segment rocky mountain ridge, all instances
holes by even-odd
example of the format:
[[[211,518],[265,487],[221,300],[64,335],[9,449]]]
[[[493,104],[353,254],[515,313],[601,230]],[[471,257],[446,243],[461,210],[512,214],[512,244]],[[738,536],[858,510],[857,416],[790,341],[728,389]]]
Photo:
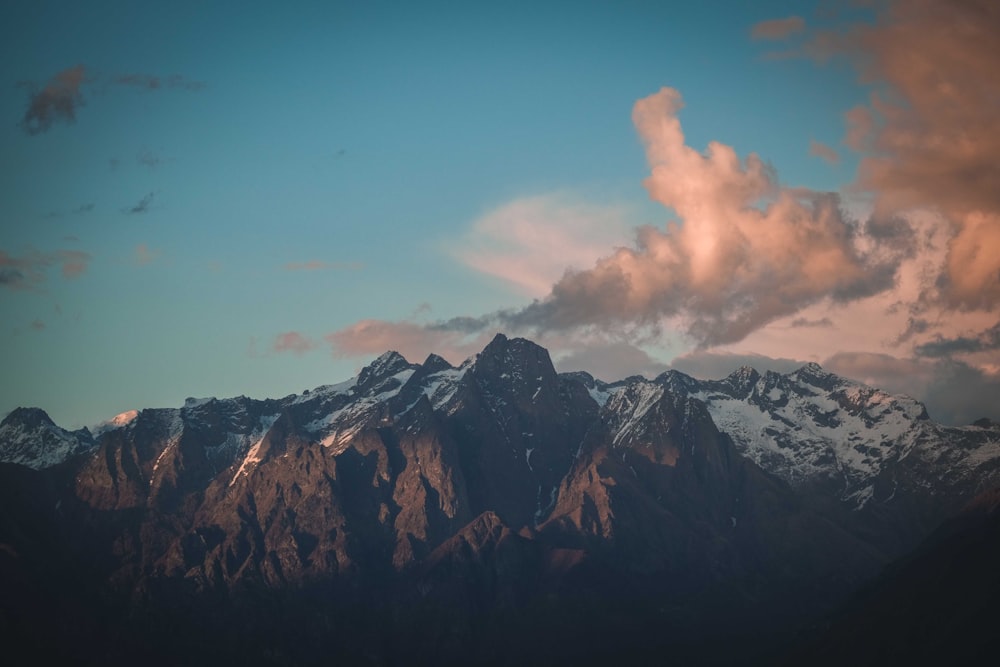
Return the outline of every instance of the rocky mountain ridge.
[[[728,646],[764,651],[770,639],[837,602],[927,533],[958,502],[996,480],[997,427],[989,424],[958,429],[935,426],[913,400],[885,395],[809,366],[785,376],[743,369],[720,381],[705,382],[677,373],[605,383],[581,373],[557,374],[546,351],[527,340],[497,336],[483,351],[456,368],[433,354],[421,365],[387,352],[349,381],[278,399],[189,399],[182,408],[127,412],[76,442],[56,465],[0,465],[0,484],[15,494],[0,530],[0,573],[26,591],[7,605],[53,599],[70,611],[99,591],[113,631],[185,649],[209,631],[228,636],[219,619],[231,614],[271,629],[246,646],[231,638],[220,645],[225,657],[274,651],[274,664],[315,661],[317,655],[336,655],[354,664],[462,660],[472,651],[484,662],[545,664],[609,651],[636,659],[664,647],[729,664]],[[8,416],[0,430],[0,451],[25,451],[31,433],[51,433],[55,425],[31,411]],[[73,584],[49,591],[52,571],[71,572]],[[103,658],[120,649],[133,659],[136,652],[98,643],[93,650]],[[4,607],[7,618],[28,618],[21,608]],[[416,653],[396,654],[404,639]],[[163,623],[181,633],[167,638]]]

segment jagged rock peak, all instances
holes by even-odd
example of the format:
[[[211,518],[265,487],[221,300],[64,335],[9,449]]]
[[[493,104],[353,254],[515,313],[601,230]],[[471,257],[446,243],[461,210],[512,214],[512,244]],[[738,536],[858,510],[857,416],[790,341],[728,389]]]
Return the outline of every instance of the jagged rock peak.
[[[36,407],[18,407],[12,411],[0,422],[0,426],[17,425],[22,425],[27,428],[36,429],[42,426],[55,426],[55,424],[44,410]]]
[[[699,383],[692,377],[680,371],[674,369],[670,369],[662,373],[655,378],[654,382],[676,392],[685,392],[695,390]]]
[[[809,362],[789,375],[799,381],[812,386],[827,390],[831,390],[843,384],[844,380],[835,374],[827,372],[817,363],[813,362]]]
[[[394,375],[402,371],[415,368],[415,364],[410,364],[402,355],[395,351],[390,350],[382,354],[362,369],[358,377],[358,387],[365,387],[373,383]]]
[[[455,367],[445,359],[437,354],[430,353],[422,365],[423,369],[429,374],[435,373],[445,370],[453,369]]]
[[[490,343],[485,347],[476,360],[476,365],[479,370],[496,367],[507,370],[512,369],[520,369],[530,365],[543,371],[546,375],[555,376],[555,370],[547,350],[533,342],[523,338],[507,338],[503,333],[498,333]]]

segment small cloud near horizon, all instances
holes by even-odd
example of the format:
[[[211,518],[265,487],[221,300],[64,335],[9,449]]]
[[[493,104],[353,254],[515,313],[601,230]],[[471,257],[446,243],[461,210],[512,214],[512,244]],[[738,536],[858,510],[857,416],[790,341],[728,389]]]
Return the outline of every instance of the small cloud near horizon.
[[[273,351],[278,353],[285,352],[290,352],[296,355],[301,355],[317,347],[318,343],[296,331],[289,331],[277,335],[272,346]]]
[[[790,16],[785,18],[762,21],[757,23],[752,26],[750,31],[752,40],[783,40],[794,34],[800,33],[805,30],[805,23],[804,19],[798,16]]]

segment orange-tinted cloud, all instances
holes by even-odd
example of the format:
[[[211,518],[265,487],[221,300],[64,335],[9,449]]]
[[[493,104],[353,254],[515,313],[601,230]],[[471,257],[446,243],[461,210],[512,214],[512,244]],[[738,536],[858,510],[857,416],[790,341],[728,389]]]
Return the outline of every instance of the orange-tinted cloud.
[[[568,268],[579,269],[589,267],[612,247],[627,243],[632,235],[626,220],[626,212],[619,207],[590,204],[565,194],[519,198],[491,211],[474,222],[471,228],[459,241],[449,244],[447,251],[465,264],[483,273],[497,277],[514,285],[522,292],[531,296],[544,296]]]
[[[274,352],[291,352],[297,355],[303,354],[315,348],[317,343],[300,333],[295,331],[280,333],[275,339],[273,346]]]
[[[864,231],[844,215],[836,195],[782,187],[774,170],[753,153],[742,160],[731,147],[713,141],[703,153],[687,146],[678,117],[682,104],[678,91],[667,88],[634,104],[633,121],[645,147],[652,174],[643,182],[651,198],[674,211],[680,220],[663,228],[640,227],[634,248],[621,248],[599,260],[593,268],[568,273],[553,286],[550,294],[517,313],[499,315],[502,323],[531,331],[557,330],[590,325],[653,325],[663,317],[680,316],[686,320],[688,332],[703,346],[736,341],[769,322],[826,297],[845,302],[891,288],[897,257],[861,252],[859,239]]]
[[[797,33],[803,32],[805,28],[805,22],[803,18],[796,16],[791,16],[786,18],[762,21],[755,24],[751,27],[751,38],[757,40],[781,40]]]
[[[829,164],[834,165],[838,164],[840,161],[840,156],[834,149],[827,145],[815,140],[810,140],[809,150],[809,154],[820,158]]]
[[[481,350],[495,332],[477,332],[470,334],[452,329],[431,326],[409,321],[390,322],[381,320],[366,319],[327,335],[325,339],[331,346],[335,356],[344,357],[375,355],[390,350],[395,350],[411,361],[422,361],[431,353],[435,353],[456,365],[469,356]]]
[[[876,213],[881,217],[919,207],[942,211],[953,227],[954,235],[935,297],[954,308],[968,309],[1000,307],[1000,160],[1000,42],[1000,4],[987,0],[944,3],[933,0],[898,0],[886,3],[875,22],[817,34],[808,49],[818,59],[847,55],[857,67],[862,81],[874,87],[869,105],[849,110],[847,145],[862,152],[857,185],[875,195]]]

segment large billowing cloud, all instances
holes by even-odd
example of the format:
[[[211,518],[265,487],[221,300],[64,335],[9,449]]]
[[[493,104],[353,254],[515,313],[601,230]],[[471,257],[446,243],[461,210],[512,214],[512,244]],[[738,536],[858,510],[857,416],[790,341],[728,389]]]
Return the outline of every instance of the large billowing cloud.
[[[678,218],[663,227],[638,227],[632,247],[620,247],[585,268],[573,269],[552,261],[553,252],[562,259],[560,239],[570,236],[571,226],[558,221],[549,229],[534,215],[541,207],[520,202],[489,215],[474,227],[482,247],[467,242],[459,254],[467,263],[531,289],[540,286],[543,260],[551,271],[564,272],[543,297],[523,308],[501,311],[478,317],[461,317],[431,325],[408,322],[362,322],[327,338],[339,353],[358,353],[354,339],[368,346],[379,340],[401,347],[416,341],[452,346],[452,337],[466,338],[478,332],[501,330],[541,338],[557,334],[593,336],[595,331],[613,332],[633,339],[658,333],[664,322],[684,329],[701,347],[734,342],[765,325],[823,299],[843,304],[891,288],[902,251],[887,251],[877,235],[873,236],[844,213],[837,195],[783,187],[773,169],[753,153],[742,161],[731,147],[713,141],[704,154],[686,145],[678,116],[682,103],[679,91],[668,88],[635,103],[632,120],[644,145],[652,173],[643,183],[651,198]],[[593,253],[593,246],[569,243],[582,256]],[[539,248],[544,257],[531,250],[518,260],[514,251],[528,247]]]
[[[564,346],[554,355],[582,366],[587,346],[612,350],[606,371],[650,363],[625,347],[683,331],[689,346],[667,345],[678,367],[729,372],[723,366],[742,359],[780,358],[783,371],[799,360],[819,361],[833,371],[926,400],[933,418],[960,423],[981,415],[999,416],[994,405],[1000,385],[1000,163],[1000,5],[984,0],[943,3],[932,0],[892,0],[876,5],[874,22],[804,35],[804,50],[820,59],[848,57],[871,92],[870,103],[844,110],[847,129],[844,145],[861,156],[857,178],[844,186],[872,203],[871,217],[859,222],[845,214],[836,195],[785,187],[772,168],[755,155],[738,156],[732,148],[713,141],[703,153],[686,145],[679,118],[681,95],[669,87],[635,103],[633,118],[651,169],[644,184],[651,198],[664,206],[665,225],[639,227],[631,244],[614,243],[589,266],[577,260],[555,267],[559,251],[546,269],[539,253],[507,258],[489,245],[529,246],[514,225],[476,223],[486,261],[469,251],[459,257],[478,270],[516,282],[538,299],[525,307],[424,325],[413,321],[363,323],[382,332],[381,342],[417,340],[430,349],[498,330]],[[805,30],[805,22],[782,20],[757,25],[752,32],[759,39],[781,39]],[[327,338],[337,353],[353,353],[349,340],[365,340],[355,326]],[[831,162],[838,156],[832,149],[814,142],[810,152]],[[546,230],[542,217],[527,230]]]
[[[857,184],[875,195],[876,213],[882,217],[915,208],[929,208],[943,213],[954,227],[948,258],[939,276],[937,290],[923,296],[960,309],[991,308],[1000,305],[1000,166],[1000,41],[1000,4],[989,0],[966,0],[946,3],[933,0],[900,0],[889,2],[873,24],[859,24],[840,31],[819,32],[811,42],[810,52],[821,58],[846,54],[857,65],[862,81],[873,87],[870,105],[849,110],[847,145],[862,152]]]
[[[678,91],[668,88],[635,103],[632,119],[645,147],[652,174],[643,182],[651,198],[676,214],[679,219],[663,228],[640,227],[634,247],[622,248],[599,260],[591,269],[569,272],[553,286],[549,295],[519,312],[501,315],[500,322],[531,331],[561,330],[584,326],[656,325],[665,317],[681,317],[692,337],[703,346],[738,341],[757,328],[825,297],[844,303],[891,288],[898,257],[872,252],[872,238],[862,238],[864,230],[845,214],[836,195],[783,187],[773,169],[753,153],[742,161],[731,147],[712,141],[704,154],[686,145],[678,116],[682,103]]]

